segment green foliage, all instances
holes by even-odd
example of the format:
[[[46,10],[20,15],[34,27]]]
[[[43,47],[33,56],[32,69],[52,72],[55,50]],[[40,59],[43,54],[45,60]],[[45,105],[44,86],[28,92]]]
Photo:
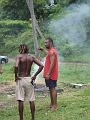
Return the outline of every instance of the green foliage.
[[[10,0],[1,0],[0,3],[0,7],[2,10],[3,14],[1,13],[0,15],[1,19],[20,19],[25,20],[26,18],[26,20],[30,18],[30,14],[25,0],[19,1],[21,0],[12,0],[14,1]]]
[[[72,47],[68,41],[64,42],[61,44],[62,53],[63,57],[67,57],[68,56],[73,55],[73,49],[72,51],[73,45]]]
[[[29,20],[30,16],[30,13],[26,3],[26,0],[21,0],[23,1],[17,0],[12,0],[14,1],[10,0],[1,0],[0,3],[0,19],[12,19],[17,20],[15,19]],[[46,19],[50,16],[49,15],[55,14],[65,6],[70,4],[76,1],[78,0],[62,0],[64,1],[60,0],[55,0],[55,5],[53,6],[49,6],[49,1],[47,0],[34,0],[34,8],[35,14],[37,19]]]
[[[28,26],[28,22],[24,21],[15,20],[15,21],[10,20],[6,20],[4,21],[0,21],[0,35],[1,33],[0,37],[1,36],[0,40],[4,38],[3,37],[6,37],[11,35],[12,36],[17,36],[19,32],[21,32],[25,31],[25,28],[26,30]],[[3,33],[3,36],[2,35]]]
[[[23,1],[17,0],[12,0],[14,1],[10,0],[6,0],[8,1],[2,0],[0,3],[0,8],[2,13],[0,14],[0,18],[3,19],[17,19],[28,20],[30,17],[30,13],[28,7],[26,3],[26,0],[21,0]],[[37,18],[42,18],[40,17],[45,18],[45,15],[47,18],[47,14],[48,10],[46,10],[45,6],[47,3],[47,1],[43,0],[34,0],[34,4],[35,12]]]
[[[11,26],[16,27],[18,26],[19,27],[24,27],[22,28],[27,27],[28,22],[27,21],[17,20],[2,20],[4,21],[0,21],[0,27],[6,26],[4,27],[8,26],[6,27],[13,27]]]
[[[42,18],[44,18],[48,16],[48,12],[45,6],[47,3],[47,1],[43,0],[34,0],[34,8],[35,14],[37,19]]]
[[[29,41],[30,38],[29,37],[30,37],[32,36],[28,34],[31,34],[31,24],[29,22],[16,20],[15,21],[9,20],[6,21],[0,21],[0,47],[1,45],[0,49],[0,52],[3,53],[9,53],[10,55],[11,51],[12,51],[16,52],[14,50],[16,49],[17,51],[17,47],[21,42],[22,40],[22,42],[26,42],[28,36],[28,40]],[[26,32],[27,30],[27,34]],[[26,33],[26,37],[25,35]],[[28,44],[28,42],[26,43]],[[31,41],[30,42],[31,44]],[[33,45],[33,42],[32,43]]]

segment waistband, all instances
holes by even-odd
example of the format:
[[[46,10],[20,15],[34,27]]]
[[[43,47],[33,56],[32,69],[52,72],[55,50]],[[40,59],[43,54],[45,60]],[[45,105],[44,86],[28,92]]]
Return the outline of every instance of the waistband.
[[[20,77],[18,78],[25,79],[30,78],[31,80],[31,77]]]

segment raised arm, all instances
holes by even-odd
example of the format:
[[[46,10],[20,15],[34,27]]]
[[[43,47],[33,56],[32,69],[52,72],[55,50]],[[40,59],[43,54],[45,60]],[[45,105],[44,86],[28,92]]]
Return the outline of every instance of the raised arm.
[[[46,54],[47,54],[48,51],[44,48],[40,47],[39,50],[40,50]]]

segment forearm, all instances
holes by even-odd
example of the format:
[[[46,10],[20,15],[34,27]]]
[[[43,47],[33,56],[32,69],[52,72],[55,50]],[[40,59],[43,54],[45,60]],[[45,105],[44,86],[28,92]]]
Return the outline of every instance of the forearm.
[[[15,78],[19,77],[18,76],[18,67],[14,67]]]
[[[45,79],[49,80],[53,69],[54,68],[54,64],[50,64],[50,67],[46,75]]]
[[[46,55],[48,51],[44,48],[39,48],[39,50],[43,51]]]
[[[50,60],[50,66],[47,74],[50,75],[52,72],[54,68],[55,64],[55,55],[52,51],[49,56]]]
[[[44,48],[43,47],[43,51],[46,55],[48,51]]]
[[[44,66],[39,66],[39,67],[38,71],[33,75],[36,76],[42,71],[43,67]]]
[[[51,62],[50,67],[47,73],[48,74],[50,75],[51,74],[54,67],[54,64],[52,63]]]

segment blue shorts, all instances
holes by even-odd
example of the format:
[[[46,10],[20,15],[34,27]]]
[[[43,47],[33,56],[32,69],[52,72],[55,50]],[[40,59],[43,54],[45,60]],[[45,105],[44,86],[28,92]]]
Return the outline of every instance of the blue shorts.
[[[45,79],[46,86],[50,88],[55,88],[57,85],[57,80],[50,80],[52,79],[48,80]]]

